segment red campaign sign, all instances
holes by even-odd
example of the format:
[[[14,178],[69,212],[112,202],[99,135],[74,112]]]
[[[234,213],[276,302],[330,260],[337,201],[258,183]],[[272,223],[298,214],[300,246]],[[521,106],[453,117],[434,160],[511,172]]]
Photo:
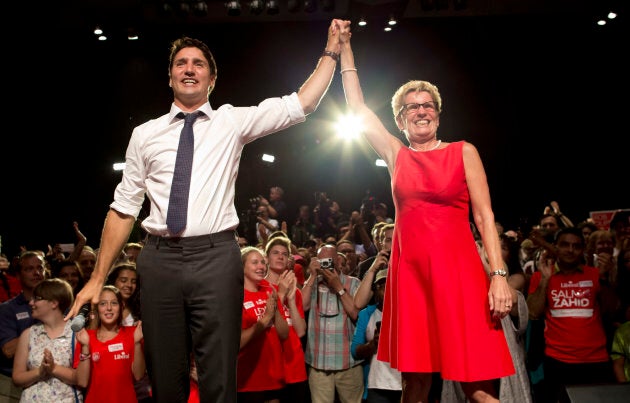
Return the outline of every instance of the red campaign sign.
[[[605,230],[609,230],[610,223],[615,213],[622,210],[616,210],[594,211],[589,213],[589,215],[595,225],[599,228]]]

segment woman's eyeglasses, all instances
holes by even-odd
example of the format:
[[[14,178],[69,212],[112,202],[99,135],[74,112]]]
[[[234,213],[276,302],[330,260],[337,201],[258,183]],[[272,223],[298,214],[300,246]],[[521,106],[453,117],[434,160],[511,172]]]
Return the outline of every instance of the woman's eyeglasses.
[[[418,112],[421,107],[428,112],[434,111],[437,107],[433,101],[429,101],[424,103],[409,103],[402,106],[399,111],[398,115],[404,114],[407,115]]]

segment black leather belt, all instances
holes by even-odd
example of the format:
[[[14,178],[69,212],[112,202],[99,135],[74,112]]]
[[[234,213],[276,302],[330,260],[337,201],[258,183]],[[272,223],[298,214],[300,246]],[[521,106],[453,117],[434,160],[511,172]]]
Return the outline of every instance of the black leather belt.
[[[149,234],[145,242],[145,245],[165,245],[173,247],[195,246],[200,245],[209,244],[211,245],[217,243],[229,241],[237,241],[237,236],[235,230],[227,230],[219,232],[205,235],[186,237],[163,237]]]

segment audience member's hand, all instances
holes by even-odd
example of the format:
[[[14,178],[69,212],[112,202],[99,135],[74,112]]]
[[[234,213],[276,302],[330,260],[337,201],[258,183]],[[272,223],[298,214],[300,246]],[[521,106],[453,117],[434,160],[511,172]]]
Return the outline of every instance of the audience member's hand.
[[[336,270],[323,269],[319,269],[317,273],[321,274],[326,283],[330,289],[334,292],[340,290],[343,286]]]
[[[388,266],[389,259],[390,253],[387,251],[381,250],[375,257],[372,264],[368,270],[376,273],[380,270],[387,268]]]
[[[73,225],[76,237],[77,237],[77,243],[80,244],[84,244],[87,242],[87,238],[82,233],[79,229],[79,226],[77,221],[73,222]]]
[[[266,328],[272,325],[276,311],[277,307],[277,295],[275,289],[272,291],[267,293],[268,297],[266,305],[264,314],[260,319],[260,321],[263,325]]]
[[[194,382],[198,382],[198,374],[196,365],[194,360],[195,359],[191,360],[190,371],[190,377]]]
[[[89,335],[86,329],[84,328],[77,332],[75,336],[78,343],[79,343],[83,346],[85,346],[89,347],[89,341],[90,343]]]
[[[370,343],[371,343],[374,352],[375,354],[377,350],[380,337],[380,328],[376,328],[374,332],[373,338]]]
[[[614,267],[614,260],[612,254],[606,252],[602,252],[596,255],[596,259],[595,265],[599,270],[600,278],[608,278],[609,274]]]
[[[137,343],[141,342],[143,339],[142,320],[138,321],[136,327],[134,331],[134,342]]]
[[[294,299],[295,297],[297,282],[295,274],[293,271],[287,270],[281,274],[279,278],[278,289],[278,296],[281,301],[285,304],[285,298],[287,302],[288,301]]]
[[[52,375],[54,368],[55,364],[54,362],[54,358],[51,351],[47,347],[44,351],[42,360],[41,365],[39,369],[40,378],[45,379],[49,379]]]
[[[550,278],[553,272],[553,268],[555,264],[555,260],[551,254],[545,249],[540,255],[537,265],[538,271],[540,271],[542,277],[546,278]]]

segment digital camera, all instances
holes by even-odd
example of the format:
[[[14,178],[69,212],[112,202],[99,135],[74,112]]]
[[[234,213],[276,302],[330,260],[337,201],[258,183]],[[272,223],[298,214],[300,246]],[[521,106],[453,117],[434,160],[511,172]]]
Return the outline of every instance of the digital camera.
[[[327,258],[323,259],[318,259],[319,262],[322,269],[334,270],[333,263],[333,259],[331,258]]]

